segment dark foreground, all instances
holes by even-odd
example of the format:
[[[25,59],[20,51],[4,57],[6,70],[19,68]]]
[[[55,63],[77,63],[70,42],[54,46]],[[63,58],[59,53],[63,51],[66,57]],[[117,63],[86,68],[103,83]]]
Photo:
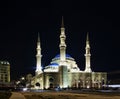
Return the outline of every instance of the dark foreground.
[[[97,92],[99,91],[87,91],[89,90],[85,91],[87,90],[82,91],[78,90],[66,90],[64,91],[41,91],[37,92],[39,91],[35,92],[37,91],[29,92],[21,92],[23,91],[19,92],[9,92],[5,93],[7,92],[2,92],[0,96],[0,99],[120,99],[120,92],[116,92],[112,91],[114,92],[108,91],[107,92],[101,91]]]
[[[11,97],[12,93],[8,91],[0,91],[0,99],[9,99]]]
[[[118,92],[88,92],[74,91],[64,91],[58,92],[52,91],[54,92],[21,92],[23,93],[20,93],[24,95],[26,99],[120,99],[120,93]]]

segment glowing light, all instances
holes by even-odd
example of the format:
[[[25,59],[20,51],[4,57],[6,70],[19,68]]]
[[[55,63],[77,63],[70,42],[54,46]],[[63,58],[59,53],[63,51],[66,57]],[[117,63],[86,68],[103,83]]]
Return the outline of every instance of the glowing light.
[[[120,88],[120,85],[103,85],[103,86],[115,88]]]
[[[20,79],[25,80],[25,78],[23,77]]]
[[[27,91],[28,88],[23,88],[23,91]]]

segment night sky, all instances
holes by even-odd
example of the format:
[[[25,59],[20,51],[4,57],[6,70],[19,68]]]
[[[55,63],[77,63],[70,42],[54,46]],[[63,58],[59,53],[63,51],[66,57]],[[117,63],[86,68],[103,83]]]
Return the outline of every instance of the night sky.
[[[105,71],[107,72],[120,70],[120,46],[119,42],[120,38],[120,9],[119,2],[112,2],[112,0],[108,0],[104,1],[100,0],[72,0],[37,0],[39,1],[31,0],[24,0],[10,1],[8,2],[2,2],[0,10],[0,60],[6,60],[10,62],[11,68],[11,79],[17,79],[21,76],[31,73],[34,74],[36,62],[36,49],[37,37],[38,31],[40,34],[41,43],[42,51],[42,65],[45,66],[49,64],[52,59],[59,53],[59,37],[60,33],[61,21],[62,15],[64,18],[65,29],[66,35],[67,53],[71,55],[74,58],[81,70],[84,70],[85,62],[84,53],[85,55],[85,48],[86,34],[88,31],[90,36],[91,56],[91,66],[93,71]]]

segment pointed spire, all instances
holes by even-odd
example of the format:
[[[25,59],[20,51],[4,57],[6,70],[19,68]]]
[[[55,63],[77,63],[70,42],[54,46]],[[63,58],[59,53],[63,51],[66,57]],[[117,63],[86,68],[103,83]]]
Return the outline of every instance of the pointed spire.
[[[40,42],[40,36],[38,31],[38,42]]]
[[[38,31],[38,37],[37,46],[40,47],[41,47],[40,39],[40,35]]]
[[[90,47],[89,38],[89,32],[87,32],[86,43],[86,47]]]
[[[61,28],[64,28],[64,20],[62,15],[62,19]]]
[[[87,36],[86,41],[90,42],[89,41],[89,32],[87,32]]]

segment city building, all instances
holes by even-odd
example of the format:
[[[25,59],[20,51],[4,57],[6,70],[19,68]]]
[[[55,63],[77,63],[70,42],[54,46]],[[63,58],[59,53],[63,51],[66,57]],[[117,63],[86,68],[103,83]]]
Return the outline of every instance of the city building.
[[[31,86],[32,84],[33,88],[45,89],[54,88],[102,88],[102,85],[105,85],[107,81],[107,73],[105,72],[93,72],[91,69],[91,60],[90,46],[89,37],[89,33],[87,33],[86,38],[85,56],[85,69],[84,71],[79,68],[74,58],[70,56],[70,55],[66,53],[66,50],[67,46],[65,41],[66,41],[65,29],[63,19],[62,20],[61,30],[60,37],[60,43],[59,45],[60,53],[54,57],[48,66],[45,66],[44,70],[43,68],[42,70],[41,61],[42,56],[41,53],[41,47],[39,34],[38,37],[37,47],[36,62],[36,68],[35,75],[32,79],[31,82]]]
[[[7,61],[0,61],[0,83],[9,83],[10,81],[10,63]]]

